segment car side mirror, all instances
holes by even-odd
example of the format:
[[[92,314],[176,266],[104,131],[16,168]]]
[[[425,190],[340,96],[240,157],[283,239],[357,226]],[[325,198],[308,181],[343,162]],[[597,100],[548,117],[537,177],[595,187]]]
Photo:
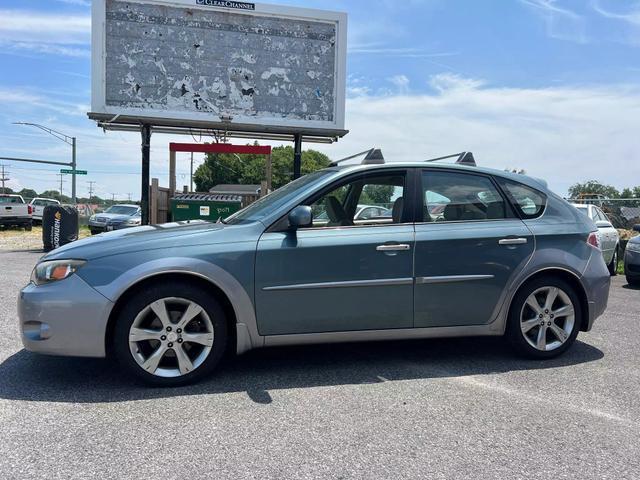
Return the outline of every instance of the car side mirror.
[[[635,226],[634,224],[633,230],[637,232],[640,232],[640,224],[636,224]]]
[[[310,206],[301,205],[296,207],[289,213],[288,218],[290,228],[294,230],[301,228],[310,227],[313,223],[313,219],[312,210]]]
[[[601,228],[612,228],[612,224],[610,222],[602,220],[600,220],[595,222],[596,227]]]

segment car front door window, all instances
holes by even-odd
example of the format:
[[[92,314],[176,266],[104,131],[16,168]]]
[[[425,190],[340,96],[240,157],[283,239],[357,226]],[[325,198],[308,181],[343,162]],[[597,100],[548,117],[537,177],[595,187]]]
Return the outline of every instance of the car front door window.
[[[313,223],[311,228],[363,226],[386,224],[397,224],[403,221],[405,178],[404,174],[394,173],[390,174],[361,176],[326,193],[310,203],[313,215]],[[387,217],[382,217],[377,213],[389,209],[392,213]]]

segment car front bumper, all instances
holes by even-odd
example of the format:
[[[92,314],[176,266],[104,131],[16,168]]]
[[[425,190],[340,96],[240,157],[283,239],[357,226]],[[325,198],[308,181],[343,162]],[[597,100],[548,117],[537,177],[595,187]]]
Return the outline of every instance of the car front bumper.
[[[631,251],[627,248],[625,252],[624,260],[625,272],[626,276],[633,278],[640,278],[640,252],[635,252]]]
[[[106,228],[107,224],[105,223],[101,223],[89,221],[88,226],[91,231],[102,231],[100,232],[106,231]]]
[[[38,353],[65,356],[94,357],[106,357],[105,337],[109,315],[114,304],[95,290],[77,275],[73,275],[64,280],[39,286],[30,283],[20,293],[18,301],[18,310],[20,329],[23,345],[27,350]]]

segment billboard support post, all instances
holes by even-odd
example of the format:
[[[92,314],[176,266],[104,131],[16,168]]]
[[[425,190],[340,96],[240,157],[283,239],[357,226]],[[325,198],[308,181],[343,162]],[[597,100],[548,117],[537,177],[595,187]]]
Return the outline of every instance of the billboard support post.
[[[150,177],[150,154],[151,132],[151,126],[148,124],[144,124],[141,129],[142,143],[141,142],[142,150],[142,168],[141,191],[141,202],[142,218],[141,225],[149,225],[149,199]]]
[[[294,161],[293,178],[296,179],[301,176],[302,148],[302,135],[298,133],[294,137]]]
[[[176,189],[176,151],[170,151],[169,166],[169,186],[170,194],[172,197],[175,193]]]

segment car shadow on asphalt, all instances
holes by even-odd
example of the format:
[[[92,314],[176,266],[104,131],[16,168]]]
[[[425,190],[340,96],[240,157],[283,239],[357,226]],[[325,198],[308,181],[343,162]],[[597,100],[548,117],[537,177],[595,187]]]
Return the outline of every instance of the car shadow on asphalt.
[[[256,350],[240,357],[226,360],[210,378],[193,386],[169,389],[152,388],[135,383],[123,374],[114,362],[103,359],[88,359],[40,356],[23,350],[6,359],[0,366],[0,398],[13,400],[73,403],[97,403],[130,401],[169,397],[244,392],[256,403],[267,404],[273,402],[269,392],[274,390],[378,383],[386,381],[455,377],[563,367],[593,362],[604,357],[603,351],[578,340],[571,349],[561,357],[547,361],[529,360],[516,357],[500,338],[463,338],[458,339],[420,340],[275,348]]]

